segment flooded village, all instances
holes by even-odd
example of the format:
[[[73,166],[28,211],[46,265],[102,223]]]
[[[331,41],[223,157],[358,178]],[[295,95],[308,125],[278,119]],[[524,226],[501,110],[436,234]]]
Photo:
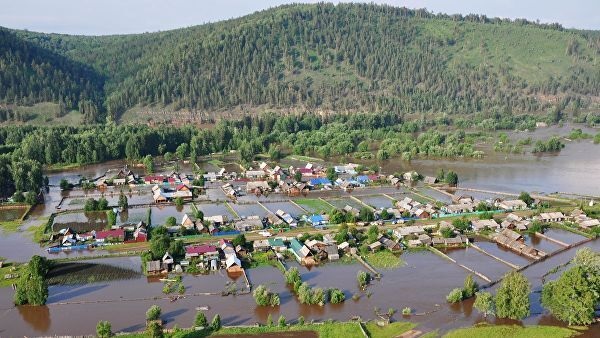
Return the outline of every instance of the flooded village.
[[[27,213],[21,231],[1,234],[0,251],[4,264],[25,263],[34,253],[54,260],[57,266],[49,272],[49,297],[45,307],[12,306],[14,280],[18,279],[18,270],[3,275],[5,287],[0,289],[1,336],[91,334],[99,320],[110,320],[115,332],[137,332],[145,329],[145,311],[154,304],[162,307],[164,327],[191,326],[197,311],[205,311],[207,318],[219,313],[225,326],[252,325],[285,315],[291,323],[300,318],[317,322],[379,319],[378,309],[395,309],[394,319],[419,323],[419,330],[443,332],[487,320],[472,309],[472,300],[447,304],[445,296],[470,274],[482,289],[494,290],[507,271],[522,271],[533,287],[531,315],[521,322],[496,319],[496,323],[564,325],[544,311],[539,300],[543,280],[559,272],[580,248],[600,249],[595,230],[600,225],[595,196],[586,190],[574,199],[573,195],[531,191],[523,196],[521,186],[494,187],[492,177],[482,186],[467,183],[480,181],[457,170],[459,184],[447,183],[448,167],[422,167],[417,161],[404,171],[393,163],[378,167],[350,162],[333,163],[311,158],[290,157],[278,162],[260,160],[245,166],[235,163],[235,154],[209,156],[196,166],[182,161],[157,159],[157,170],[150,174],[134,164],[119,161],[48,173],[50,184],[43,203],[31,209],[2,212],[2,218],[16,219]],[[306,304],[300,301],[293,287],[286,284],[286,271],[297,270],[301,280],[313,288],[340,289],[346,300],[338,304]],[[278,306],[257,306],[251,292],[263,285],[280,298]],[[365,272],[373,279],[365,288],[356,282],[358,273]],[[43,232],[41,245],[31,240],[30,232]],[[592,337],[600,332],[596,324],[583,333]],[[80,313],[76,324],[69,314]]]

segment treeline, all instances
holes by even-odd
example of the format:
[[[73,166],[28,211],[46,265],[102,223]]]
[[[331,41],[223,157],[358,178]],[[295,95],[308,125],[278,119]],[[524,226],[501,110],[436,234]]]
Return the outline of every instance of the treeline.
[[[538,24],[524,20],[492,19],[482,15],[435,15],[426,11],[369,4],[299,4],[279,7],[229,21],[158,33],[123,36],[91,37],[33,33],[2,30],[0,61],[7,64],[7,71],[0,74],[0,101],[10,104],[28,104],[44,101],[58,102],[61,107],[78,109],[86,115],[85,121],[100,120],[105,113],[114,118],[136,105],[157,105],[172,110],[211,111],[236,107],[247,109],[265,106],[280,110],[293,107],[339,111],[446,112],[452,114],[484,111],[495,107],[519,111],[537,111],[545,105],[535,97],[541,94],[583,96],[600,94],[600,71],[593,66],[593,57],[600,49],[600,38],[597,34],[575,31],[565,32],[558,24]],[[499,38],[486,29],[480,41],[461,27],[449,31],[445,25],[449,24],[509,26],[526,37],[542,28],[560,35],[560,56],[568,55],[574,60],[568,74],[551,73],[542,68],[541,82],[526,72],[517,72],[505,67],[474,67],[459,56],[478,47],[476,54],[495,53],[487,44]],[[511,34],[507,34],[502,42],[511,45]],[[535,33],[533,39],[544,39]]]
[[[141,161],[146,155],[185,158],[195,160],[200,156],[232,150],[238,151],[243,162],[250,162],[256,154],[268,153],[274,161],[286,154],[316,154],[323,157],[376,152],[379,161],[398,155],[407,160],[417,157],[455,157],[460,156],[475,157],[483,155],[474,149],[473,143],[481,134],[461,131],[445,132],[434,130],[437,126],[451,125],[456,122],[449,118],[405,121],[400,115],[392,113],[368,114],[343,114],[324,116],[308,114],[281,116],[271,113],[237,120],[221,121],[212,129],[199,129],[192,127],[173,128],[164,126],[153,128],[140,125],[118,125],[113,124],[70,127],[5,126],[0,128],[0,143],[4,154],[0,154],[0,195],[9,196],[16,191],[36,191],[42,184],[42,166],[47,165],[61,165],[97,163],[109,160],[122,159]],[[471,122],[478,125],[491,119],[490,125],[504,126],[495,122],[506,117],[474,118]],[[511,118],[517,122],[523,116]]]

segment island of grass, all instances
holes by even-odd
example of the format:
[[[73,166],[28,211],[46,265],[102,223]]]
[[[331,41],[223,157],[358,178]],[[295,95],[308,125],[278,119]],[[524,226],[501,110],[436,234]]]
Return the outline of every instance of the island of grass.
[[[372,253],[371,252],[362,256],[372,267],[377,268],[381,268],[385,269],[394,268],[399,266],[403,264],[403,262],[397,255],[393,253],[388,250],[382,250]]]
[[[4,259],[0,257],[0,262],[4,262],[0,270],[0,287],[8,287],[17,282],[18,278],[23,272],[27,265],[23,264],[9,263],[4,261]]]

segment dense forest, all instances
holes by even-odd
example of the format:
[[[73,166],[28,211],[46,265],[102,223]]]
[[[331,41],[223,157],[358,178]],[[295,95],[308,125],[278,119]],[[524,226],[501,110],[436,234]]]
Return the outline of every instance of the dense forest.
[[[0,120],[18,120],[19,116],[10,108],[42,102],[59,103],[58,116],[74,108],[84,115],[84,122],[104,122],[106,116],[115,119],[134,107],[157,106],[169,111],[216,111],[242,107],[250,111],[297,109],[304,111],[422,113],[458,114],[487,111],[530,112],[542,110],[559,100],[570,102],[578,109],[589,106],[591,98],[600,96],[600,34],[596,32],[567,30],[556,24],[547,25],[521,20],[494,19],[479,15],[435,15],[426,11],[367,4],[288,5],[252,14],[238,19],[164,32],[116,36],[72,36],[0,29]]]

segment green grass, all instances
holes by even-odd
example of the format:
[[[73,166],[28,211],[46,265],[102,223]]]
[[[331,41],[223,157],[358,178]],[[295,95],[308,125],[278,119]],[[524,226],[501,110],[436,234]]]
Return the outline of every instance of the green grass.
[[[297,199],[293,201],[305,209],[310,212],[316,213],[320,213],[320,214],[329,212],[332,208],[330,205],[323,201],[319,199],[311,199],[305,198],[307,199]]]
[[[443,336],[446,338],[460,338],[464,337],[475,338],[491,338],[495,337],[510,338],[561,338],[574,336],[577,332],[573,330],[565,328],[550,326],[527,326],[523,327],[514,325],[515,326],[501,325],[478,325],[473,327],[454,330]]]
[[[247,335],[259,337],[264,334],[268,333],[287,332],[293,331],[296,332],[316,332],[319,338],[336,338],[340,337],[349,338],[364,338],[358,326],[358,323],[344,322],[336,322],[332,323],[298,325],[287,326],[283,328],[275,326],[269,327],[265,326],[257,327],[224,327],[219,331],[212,333],[208,331],[200,331],[182,330],[186,335],[178,335],[178,337],[194,338],[207,337],[217,337],[235,335]],[[119,337],[132,338],[145,338],[150,336],[143,333],[128,333],[130,334],[119,335]],[[165,333],[165,338],[174,337],[175,333]],[[274,318],[275,322],[278,319]]]
[[[7,263],[5,262],[0,270],[0,287],[8,287],[17,282],[18,278],[5,279],[5,275],[11,274],[14,275],[20,275],[27,265],[23,264]]]
[[[369,322],[365,324],[367,332],[371,338],[382,338],[395,337],[399,335],[416,327],[417,324],[409,322],[396,322],[386,325],[382,327],[378,326],[375,322]]]
[[[250,261],[250,268],[254,268],[264,266],[272,266],[276,267],[277,266],[277,262],[274,258],[274,253],[270,252],[254,252]]]
[[[375,268],[383,268],[385,269],[398,267],[404,263],[400,258],[393,253],[388,250],[381,250],[375,253],[369,253],[364,256],[364,258],[369,264]]]
[[[20,220],[15,220],[11,221],[6,221],[0,222],[0,228],[4,231],[8,233],[16,232],[18,230],[22,223]]]

